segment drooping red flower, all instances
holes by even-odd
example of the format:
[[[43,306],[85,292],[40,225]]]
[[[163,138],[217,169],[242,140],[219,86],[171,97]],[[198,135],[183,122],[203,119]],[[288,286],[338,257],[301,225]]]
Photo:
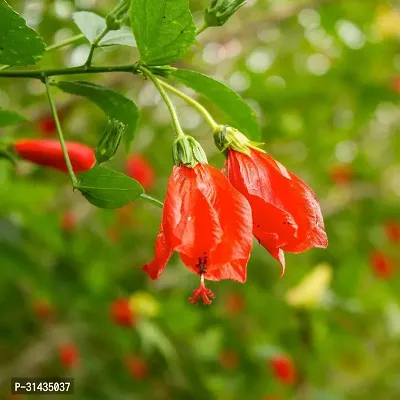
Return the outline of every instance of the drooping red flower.
[[[253,225],[253,233],[261,245],[282,264],[282,275],[285,267],[284,251],[295,253],[300,253],[315,247],[326,248],[328,243],[321,212],[319,204],[312,190],[299,178],[270,156],[262,151],[254,148],[249,148],[249,155],[229,148],[228,151],[228,179],[235,188],[246,197],[252,207]]]
[[[292,359],[285,355],[274,356],[270,361],[270,365],[272,369],[274,375],[277,380],[286,385],[290,385],[297,381],[297,370],[295,365]]]
[[[130,305],[129,300],[122,298],[113,301],[110,308],[111,318],[114,323],[121,326],[126,326],[131,327],[135,320],[135,317]]]
[[[149,367],[147,362],[142,356],[138,355],[130,355],[126,357],[124,361],[127,369],[130,374],[134,379],[139,380],[143,380],[147,378],[149,374]]]
[[[136,154],[130,156],[127,161],[126,168],[126,174],[130,177],[138,181],[143,187],[147,192],[153,188],[155,181],[155,175],[154,171],[152,167],[146,159],[142,155]]]
[[[174,251],[178,252],[184,264],[191,270],[201,276],[200,288],[193,292],[190,302],[195,303],[201,298],[204,304],[210,304],[213,293],[204,286],[204,278],[210,280],[232,279],[244,283],[246,279],[246,268],[252,246],[252,226],[250,206],[244,197],[230,185],[226,177],[218,170],[205,163],[198,163],[193,168],[182,165],[174,167],[168,185],[166,199],[164,205],[162,221],[155,247],[155,257],[153,261],[143,267],[152,279],[156,279],[160,276]]]
[[[374,250],[371,254],[370,258],[371,260],[371,264],[373,271],[378,278],[387,279],[391,277],[393,273],[393,263],[391,259],[384,253],[382,251]]]
[[[71,368],[75,365],[76,365],[79,360],[79,351],[77,347],[73,344],[71,343],[67,343],[62,345],[59,349],[59,353],[60,361],[66,368]]]
[[[384,229],[387,237],[389,241],[396,243],[400,242],[400,222],[396,221],[389,221],[384,225]]]

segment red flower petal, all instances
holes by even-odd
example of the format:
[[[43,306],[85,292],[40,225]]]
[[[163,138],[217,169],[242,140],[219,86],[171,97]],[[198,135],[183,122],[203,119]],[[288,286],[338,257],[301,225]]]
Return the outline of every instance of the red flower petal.
[[[297,176],[290,172],[293,184],[293,191],[297,193],[297,197],[289,197],[285,205],[294,217],[299,227],[297,234],[297,238],[294,238],[289,244],[284,246],[284,250],[293,253],[297,253],[306,251],[314,247],[321,248],[326,248],[328,244],[327,236],[325,230],[323,219],[320,207],[315,195],[311,189],[301,180]],[[303,209],[299,212],[300,206]]]
[[[164,236],[163,227],[161,226],[159,233],[156,240],[155,249],[155,256],[153,260],[148,264],[143,266],[142,269],[148,273],[149,277],[153,280],[157,279],[161,275],[171,256],[173,252],[173,250],[165,235]]]
[[[222,239],[223,233],[218,219],[218,215],[212,203],[216,195],[216,188],[209,171],[211,167],[207,165],[198,164],[195,168],[181,167],[177,169],[177,181],[180,185],[179,191],[179,195],[181,199],[181,217],[179,222],[174,230],[174,234],[180,238],[180,244],[174,249],[188,257],[195,260],[210,253]]]

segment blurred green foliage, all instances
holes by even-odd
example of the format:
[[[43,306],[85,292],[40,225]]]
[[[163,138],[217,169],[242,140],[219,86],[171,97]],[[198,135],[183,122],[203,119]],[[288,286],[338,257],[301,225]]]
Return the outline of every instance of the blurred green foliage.
[[[140,200],[121,210],[99,210],[87,203],[80,193],[72,191],[66,175],[25,163],[0,159],[0,375],[1,393],[8,397],[11,376],[72,376],[76,379],[75,399],[173,399],[262,400],[267,398],[326,400],[355,399],[389,400],[400,397],[400,367],[399,242],[385,232],[388,221],[400,223],[400,121],[399,100],[400,50],[400,9],[394,0],[341,0],[321,1],[249,0],[223,27],[206,29],[178,67],[199,71],[215,77],[239,92],[253,108],[260,120],[265,150],[311,185],[321,203],[329,241],[328,250],[313,250],[301,255],[287,255],[286,275],[279,280],[280,266],[256,243],[248,268],[248,281],[243,285],[228,280],[209,284],[217,296],[211,307],[193,306],[187,300],[199,281],[174,256],[160,279],[152,283],[140,268],[153,257],[153,248],[162,210]],[[171,149],[173,131],[168,112],[150,81],[123,73],[87,76],[83,78],[125,94],[140,107],[140,119],[132,151],[146,157],[156,174],[156,184],[147,192],[162,200],[172,166]],[[0,127],[0,141],[51,134],[42,123],[50,114],[43,83],[37,80],[0,78],[0,109],[13,110],[27,119],[14,126]],[[104,17],[110,10],[109,0],[14,1],[9,2],[50,45],[80,33],[71,18],[72,11],[91,10]],[[85,99],[58,92],[55,96],[66,138],[95,146],[106,122],[102,111]],[[172,95],[185,132],[195,135],[206,151],[210,163],[222,169],[224,160],[214,145],[210,129],[194,109]],[[84,38],[70,46],[47,53],[39,63],[40,69],[83,65],[90,48]],[[316,278],[314,300],[304,308],[288,300],[288,293],[321,262],[327,264],[333,279]],[[135,48],[114,46],[95,50],[94,65],[136,63],[139,54]],[[300,378],[294,385],[284,385],[274,374],[269,362],[276,354],[286,354],[294,360]],[[115,298],[131,298],[135,322],[132,329],[115,325],[110,315],[110,307]],[[382,280],[370,260],[373,251],[383,252],[393,266],[393,272]],[[59,361],[59,347],[72,342],[79,350],[79,361],[70,369]],[[128,356],[140,357],[148,364],[148,374],[138,377],[128,366]],[[196,26],[200,27],[207,1],[190,1]],[[199,97],[218,122],[230,123],[216,106]],[[109,165],[118,170],[125,170],[126,154],[122,148]],[[37,312],[37,305],[50,304],[52,318]],[[314,294],[297,287],[297,298]],[[65,224],[67,214],[74,223]]]

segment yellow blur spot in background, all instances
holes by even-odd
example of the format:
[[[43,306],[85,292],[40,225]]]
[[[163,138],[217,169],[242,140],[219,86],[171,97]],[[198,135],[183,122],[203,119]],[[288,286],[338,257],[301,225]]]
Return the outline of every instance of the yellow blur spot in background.
[[[150,318],[155,317],[159,314],[159,304],[155,298],[148,292],[138,291],[133,294],[129,299],[130,305],[134,313],[140,316],[146,317]]]
[[[332,266],[326,263],[319,264],[309,273],[295,286],[286,292],[286,300],[289,305],[296,307],[311,308],[317,306],[320,302],[322,298],[329,288],[332,278]]]
[[[376,26],[379,33],[383,38],[389,38],[399,36],[400,38],[400,9],[394,9],[388,6],[378,6],[376,12]]]

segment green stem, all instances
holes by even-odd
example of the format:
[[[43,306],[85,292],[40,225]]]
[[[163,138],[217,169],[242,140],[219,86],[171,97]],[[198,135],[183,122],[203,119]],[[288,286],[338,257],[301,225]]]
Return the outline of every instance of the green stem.
[[[46,47],[46,51],[49,51],[63,47],[68,45],[85,37],[83,34],[80,34],[75,36],[55,44]],[[0,71],[2,71],[7,69],[11,66],[9,65],[4,65],[0,67]]]
[[[71,182],[74,187],[77,182],[77,179],[73,171],[72,165],[68,154],[64,138],[58,116],[54,101],[52,97],[49,83],[47,77],[45,77],[44,80],[46,87],[47,94],[52,113],[56,124],[57,130],[58,135],[62,150],[64,158],[68,171]]]
[[[92,65],[91,64],[95,49],[97,48],[99,43],[109,31],[109,28],[106,26],[103,31],[99,34],[92,44],[90,50],[87,60],[84,65],[88,68]]]
[[[47,51],[55,50],[56,49],[66,46],[84,38],[85,37],[83,34],[79,34],[68,39],[66,39],[58,43],[56,43],[47,47],[46,50]]]
[[[196,32],[195,35],[197,36],[199,35],[209,27],[205,22]]]
[[[148,69],[141,65],[138,69],[153,82],[167,106],[169,110],[175,130],[178,137],[181,137],[185,135],[181,126],[179,120],[176,110],[174,106],[161,84],[161,81],[156,78]]]
[[[149,203],[154,205],[160,208],[163,208],[163,203],[156,199],[146,194],[141,194],[140,197],[143,200],[149,202]]]
[[[205,119],[214,131],[220,130],[221,126],[215,121],[211,115],[204,106],[203,106],[198,102],[184,93],[172,86],[163,81],[159,80],[158,80],[161,86],[165,87],[166,89],[185,100],[186,102],[192,106],[201,114],[202,114]]]
[[[132,64],[128,65],[109,66],[95,67],[87,67],[83,66],[68,68],[53,69],[35,70],[9,71],[0,71],[0,78],[4,77],[13,78],[33,78],[43,80],[44,77],[48,77],[52,76],[63,75],[86,74],[91,73],[118,72],[125,72],[134,73],[138,71],[136,64]]]

